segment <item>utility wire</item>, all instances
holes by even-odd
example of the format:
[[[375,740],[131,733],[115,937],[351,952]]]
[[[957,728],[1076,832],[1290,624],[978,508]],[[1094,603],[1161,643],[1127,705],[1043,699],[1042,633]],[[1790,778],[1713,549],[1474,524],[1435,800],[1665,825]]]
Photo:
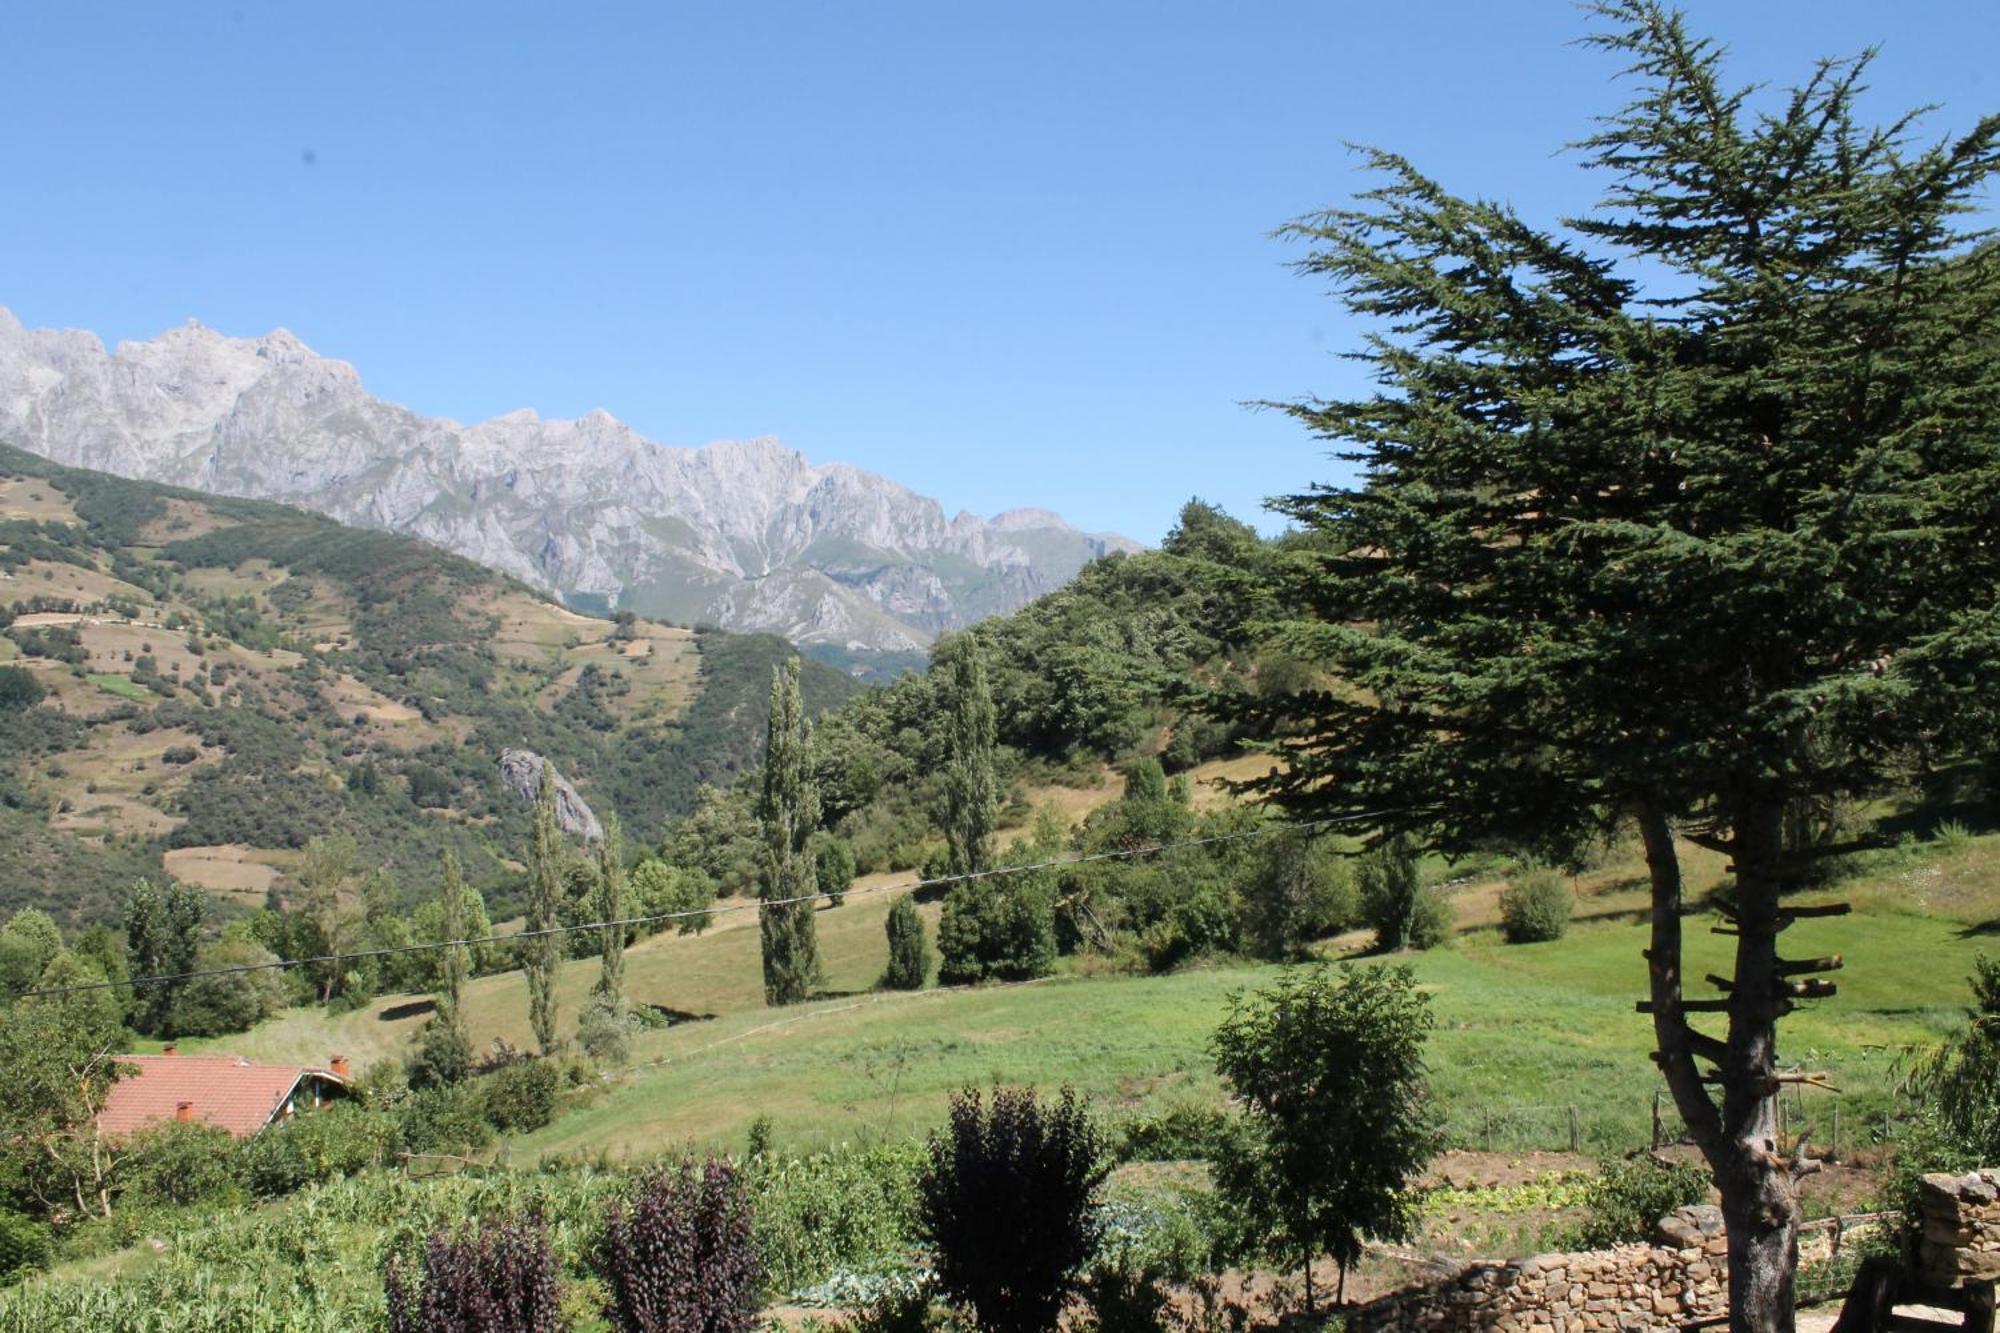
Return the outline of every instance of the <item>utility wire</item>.
[[[455,948],[512,942],[582,932],[715,916],[821,900],[825,891],[781,899],[760,899],[737,904],[563,925],[515,933],[411,944],[293,959],[287,959],[59,987],[31,989],[19,993],[20,998],[59,995],[171,983],[197,979],[370,959]],[[1124,859],[1286,833],[1309,832],[1334,825],[1369,821],[1391,812],[1376,811],[1299,823],[1275,824],[1207,837],[1051,859],[1039,862],[850,890],[846,898],[895,891],[918,891],[961,883],[1118,859]]]

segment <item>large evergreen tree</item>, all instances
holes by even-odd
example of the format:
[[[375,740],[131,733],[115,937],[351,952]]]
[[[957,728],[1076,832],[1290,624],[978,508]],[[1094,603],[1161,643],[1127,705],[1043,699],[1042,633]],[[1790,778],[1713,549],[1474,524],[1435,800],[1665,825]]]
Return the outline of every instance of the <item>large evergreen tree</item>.
[[[1498,835],[1556,854],[1627,819],[1642,832],[1653,879],[1649,1009],[1674,1102],[1716,1174],[1729,1233],[1732,1329],[1792,1328],[1800,1162],[1777,1152],[1778,1020],[1830,987],[1778,953],[1779,933],[1810,915],[1786,899],[1838,845],[1786,836],[1800,803],[1880,792],[1905,764],[1991,743],[2000,677],[2000,250],[1958,224],[2000,162],[2000,119],[1987,118],[1958,140],[1919,144],[1909,119],[1875,130],[1856,119],[1865,59],[1823,62],[1800,89],[1766,96],[1726,85],[1716,50],[1652,0],[1616,0],[1594,44],[1626,59],[1637,95],[1581,146],[1585,162],[1606,179],[1604,204],[1558,231],[1532,225],[1501,204],[1457,197],[1394,154],[1369,154],[1382,181],[1353,208],[1308,218],[1290,230],[1313,248],[1301,266],[1382,327],[1359,351],[1380,385],[1372,397],[1288,404],[1288,411],[1360,468],[1359,480],[1279,502],[1312,540],[1291,544],[1284,591],[1298,609],[1274,640],[1347,684],[1237,704],[1253,729],[1280,742],[1290,763],[1266,788],[1301,813],[1381,816],[1382,829],[1452,851]],[[1736,957],[1724,999],[1683,998],[1681,838],[1727,854]]]
[[[529,891],[526,929],[531,937],[523,942],[523,964],[529,987],[531,1025],[541,1054],[551,1055],[557,1047],[557,1002],[554,990],[556,969],[561,953],[561,939],[555,932],[559,922],[564,879],[561,863],[562,837],[556,810],[557,774],[551,762],[543,760],[533,817],[529,865]]]
[[[995,771],[996,715],[982,650],[975,635],[961,634],[939,646],[932,667],[945,729],[943,825],[948,847],[948,873],[960,875],[985,871],[992,867],[994,832],[998,817],[999,793]]]
[[[800,664],[796,655],[785,666],[774,669],[760,814],[764,837],[763,906],[759,908],[766,1003],[781,1006],[806,1000],[821,981],[813,896],[816,890],[815,866],[808,844],[818,824],[819,810],[809,764],[809,735],[800,688]]]

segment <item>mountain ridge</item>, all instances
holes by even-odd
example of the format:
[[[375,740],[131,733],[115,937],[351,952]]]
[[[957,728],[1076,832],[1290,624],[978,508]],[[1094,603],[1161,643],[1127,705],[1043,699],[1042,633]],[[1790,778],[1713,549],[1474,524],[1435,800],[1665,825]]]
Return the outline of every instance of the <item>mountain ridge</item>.
[[[193,322],[111,350],[88,330],[31,330],[0,307],[0,440],[65,464],[206,491],[297,504],[350,524],[413,535],[557,594],[574,606],[761,632],[853,650],[920,651],[938,634],[1020,606],[1066,582],[1093,558],[1142,546],[1119,535],[1082,532],[1047,510],[1019,507],[986,519],[962,510],[948,517],[940,502],[848,463],[815,464],[770,436],[680,447],[651,440],[600,407],[569,421],[522,408],[473,424],[421,414],[369,394],[352,364],[319,355],[285,328],[251,339],[233,338]]]

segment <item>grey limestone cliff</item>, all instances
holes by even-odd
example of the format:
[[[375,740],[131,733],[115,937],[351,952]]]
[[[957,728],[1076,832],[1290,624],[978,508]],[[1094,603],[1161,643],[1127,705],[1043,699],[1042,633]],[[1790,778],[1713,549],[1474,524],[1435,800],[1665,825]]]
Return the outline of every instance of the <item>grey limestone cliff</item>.
[[[885,478],[841,463],[817,466],[771,438],[676,448],[652,442],[601,410],[568,422],[521,410],[473,426],[421,415],[368,394],[352,366],[317,354],[285,330],[241,340],[192,324],[109,351],[88,331],[29,330],[0,308],[0,441],[73,465],[208,491],[294,503],[346,522],[414,535],[555,592],[575,604],[868,649],[920,649],[938,633],[1017,607],[1067,581],[1091,558],[1138,545],[1118,536],[1083,533],[1043,510],[948,517],[940,505]]]

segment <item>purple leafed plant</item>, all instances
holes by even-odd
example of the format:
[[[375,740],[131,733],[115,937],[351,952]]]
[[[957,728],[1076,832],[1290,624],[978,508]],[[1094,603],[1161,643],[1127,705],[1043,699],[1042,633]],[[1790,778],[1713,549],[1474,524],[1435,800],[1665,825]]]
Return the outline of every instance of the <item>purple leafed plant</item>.
[[[688,1161],[651,1179],[631,1203],[615,1202],[609,1211],[598,1267],[610,1290],[606,1318],[623,1333],[749,1333],[759,1306],[763,1267],[752,1235],[752,1208],[745,1184],[735,1167],[712,1157],[702,1164]]]
[[[389,1333],[554,1333],[565,1325],[559,1312],[560,1285],[546,1230],[539,1219],[493,1221],[475,1231],[458,1234],[440,1230],[430,1235],[424,1250],[420,1285],[413,1285],[401,1262],[392,1256],[384,1267]]]

